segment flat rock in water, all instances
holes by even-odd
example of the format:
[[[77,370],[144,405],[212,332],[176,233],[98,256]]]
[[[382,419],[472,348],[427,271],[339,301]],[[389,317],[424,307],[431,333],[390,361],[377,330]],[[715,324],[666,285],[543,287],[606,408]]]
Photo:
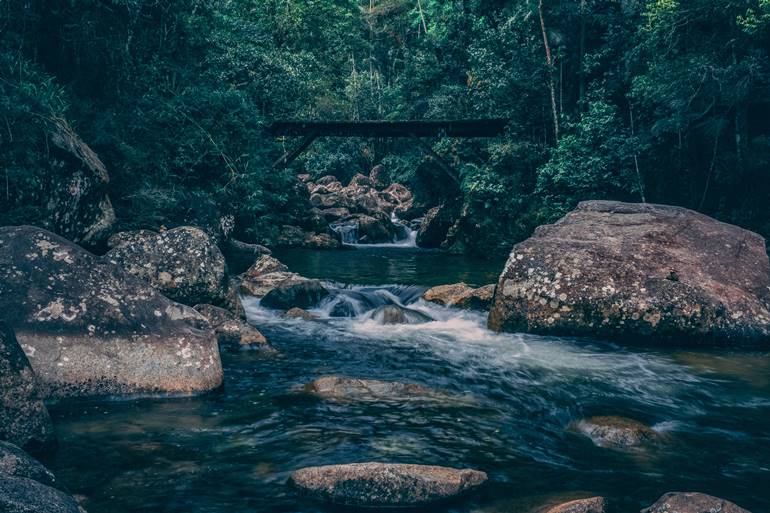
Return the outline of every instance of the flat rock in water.
[[[292,319],[299,319],[308,321],[315,320],[316,316],[307,311],[300,308],[295,307],[288,310],[281,315],[281,317]]]
[[[591,497],[593,498],[579,499],[571,501],[552,507],[546,511],[548,513],[605,513],[606,503],[605,499],[602,497]]]
[[[500,277],[489,318],[489,325],[493,330],[650,341],[679,344],[767,345],[770,341],[770,268],[763,238],[755,233],[718,221],[696,212],[679,207],[589,200],[554,224],[539,227],[531,238],[515,246]]]
[[[381,324],[387,325],[406,324],[421,324],[433,321],[431,317],[419,311],[407,308],[397,305],[384,305],[373,310],[371,314],[371,319]]]
[[[198,227],[183,226],[155,234],[148,232],[140,236],[136,235],[124,237],[122,242],[107,253],[104,257],[122,267],[128,272],[144,280],[170,299],[192,306],[201,303],[218,303],[224,300],[227,287],[225,258],[212,238]]]
[[[485,310],[489,309],[494,295],[495,285],[493,284],[477,288],[471,287],[464,283],[459,283],[455,284],[437,286],[429,289],[421,296],[424,300],[446,306],[453,306],[465,309],[480,310]]]
[[[232,351],[247,350],[251,349],[272,352],[274,351],[260,331],[227,310],[212,305],[204,304],[194,306],[195,310],[208,320],[217,335],[220,347]]]
[[[15,335],[8,325],[0,320],[0,439],[9,441],[32,451],[42,451],[52,448],[56,441],[53,426],[48,412],[38,391],[36,379],[27,357],[17,342]],[[0,472],[2,472],[2,460],[0,460]],[[0,458],[2,453],[3,446],[0,446]]]
[[[659,434],[649,427],[635,420],[616,416],[595,416],[575,422],[572,426],[575,430],[591,438],[596,445],[603,447],[628,448],[659,440]]]
[[[401,507],[420,506],[458,496],[476,488],[487,480],[487,476],[484,472],[468,469],[457,469],[445,467],[408,464],[368,463],[341,464],[301,469],[292,473],[290,482],[307,495],[337,504],[365,507]]]
[[[266,307],[281,310],[288,310],[292,308],[300,308],[305,309],[315,307],[325,298],[330,294],[320,281],[304,278],[299,276],[295,276],[280,282],[266,294],[261,300],[260,304]]]
[[[645,509],[640,513],[751,513],[744,509],[729,501],[717,497],[695,492],[671,492],[663,495],[655,504]]]
[[[222,369],[216,336],[204,318],[191,308],[171,301],[145,282],[104,258],[97,257],[55,234],[33,227],[2,227],[0,231],[0,310],[13,330],[38,379],[41,394],[45,397],[70,397],[127,395],[153,393],[191,394],[218,388],[222,381]]]
[[[445,398],[449,396],[441,392],[418,384],[349,378],[338,376],[326,376],[317,379],[303,386],[302,391],[325,399],[338,400],[360,400],[367,401]]]

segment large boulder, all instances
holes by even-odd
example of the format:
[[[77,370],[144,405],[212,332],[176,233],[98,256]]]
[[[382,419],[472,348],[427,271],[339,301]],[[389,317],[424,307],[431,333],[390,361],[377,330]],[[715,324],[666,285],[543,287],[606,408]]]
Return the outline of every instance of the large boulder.
[[[31,479],[45,485],[65,491],[67,490],[59,483],[54,475],[44,466],[40,462],[33,458],[20,448],[13,444],[0,441],[0,476],[13,477],[23,477]]]
[[[144,280],[170,299],[192,306],[199,303],[218,303],[223,301],[225,296],[227,271],[224,256],[211,238],[202,230],[196,227],[184,226],[154,234],[150,232],[147,236],[129,238],[123,243],[115,247],[106,254],[107,259],[123,268],[128,272]]]
[[[750,512],[727,500],[696,492],[671,492],[665,494],[653,505],[645,509],[640,513],[750,513]]]
[[[474,288],[464,283],[456,283],[458,284],[443,285],[430,288],[421,296],[424,300],[445,306],[453,306],[464,309],[483,310],[488,310],[492,302],[494,294],[495,284]]]
[[[13,332],[7,324],[0,322],[0,440],[7,440],[30,451],[41,452],[52,447],[55,443],[55,433],[47,410],[38,392],[35,376],[27,358],[17,341]],[[0,446],[0,473],[3,466],[2,446]]]
[[[288,310],[295,308],[308,309],[316,306],[331,293],[327,289],[319,280],[313,280],[298,276],[294,276],[279,283],[266,294],[261,300],[260,304],[266,307],[281,310]]]
[[[97,257],[57,235],[37,227],[0,227],[0,310],[14,331],[36,374],[43,397],[97,396],[155,393],[191,394],[218,388],[222,381],[222,370],[216,337],[203,317],[190,308],[167,299],[144,281],[129,274],[108,259]]]
[[[95,246],[107,238],[115,223],[116,217],[107,192],[109,177],[106,168],[96,153],[87,145],[80,138],[64,120],[55,120],[49,135],[50,142],[52,191],[46,206],[48,217],[48,225],[51,230],[77,243],[88,246]]]
[[[484,483],[488,478],[484,472],[468,469],[458,469],[436,466],[405,464],[371,463],[356,463],[343,465],[333,465],[305,468],[291,473],[290,482],[304,493],[310,496],[337,504],[350,506],[384,508],[389,507],[417,507],[452,498],[470,491]]]
[[[431,208],[425,215],[418,230],[417,235],[416,242],[419,247],[428,248],[439,248],[446,238],[447,233],[454,222],[455,214],[454,209],[446,204],[440,206]]]
[[[581,202],[578,208],[554,224],[539,227],[531,238],[515,246],[500,277],[488,325],[495,330],[626,339],[651,340],[698,344],[767,344],[770,340],[770,267],[763,237],[753,233],[680,207],[600,201]]]

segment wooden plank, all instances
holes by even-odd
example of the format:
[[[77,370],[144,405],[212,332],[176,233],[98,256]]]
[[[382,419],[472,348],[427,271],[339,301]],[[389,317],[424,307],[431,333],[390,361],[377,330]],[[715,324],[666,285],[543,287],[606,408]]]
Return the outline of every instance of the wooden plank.
[[[306,149],[307,149],[318,136],[316,132],[310,132],[303,140],[293,151],[287,152],[273,164],[273,168],[286,167],[290,164]]]
[[[405,137],[455,137],[470,138],[497,137],[504,133],[508,120],[504,119],[478,119],[474,120],[449,120],[391,121],[360,121],[356,122],[334,121],[274,121],[267,130],[274,136],[301,136],[315,133],[319,136],[350,137]]]
[[[411,135],[417,145],[428,155],[434,159],[439,166],[456,184],[460,185],[460,180],[458,175],[450,165],[426,143],[415,135]]]

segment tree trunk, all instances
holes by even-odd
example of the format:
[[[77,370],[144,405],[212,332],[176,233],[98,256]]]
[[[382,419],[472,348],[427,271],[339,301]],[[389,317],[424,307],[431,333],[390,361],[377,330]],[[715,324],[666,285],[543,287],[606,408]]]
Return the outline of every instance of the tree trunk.
[[[580,7],[580,31],[579,54],[579,67],[578,71],[579,79],[579,87],[578,98],[579,108],[582,112],[585,98],[585,74],[584,67],[585,63],[586,37],[586,0],[581,0]]]
[[[539,0],[538,9],[541,29],[544,42],[546,57],[546,63],[548,68],[549,78],[549,83],[551,106],[553,120],[554,138],[554,142],[558,142],[559,136],[559,120],[556,96],[556,88],[553,69],[553,60],[544,17],[544,13],[543,0]]]

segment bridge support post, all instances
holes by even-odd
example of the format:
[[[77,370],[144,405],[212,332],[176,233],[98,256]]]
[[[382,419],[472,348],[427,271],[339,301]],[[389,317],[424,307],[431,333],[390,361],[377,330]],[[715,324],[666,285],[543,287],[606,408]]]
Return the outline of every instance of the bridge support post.
[[[273,168],[286,167],[294,161],[300,154],[306,150],[319,135],[317,131],[313,131],[307,135],[299,145],[291,152],[287,152],[273,164]]]

